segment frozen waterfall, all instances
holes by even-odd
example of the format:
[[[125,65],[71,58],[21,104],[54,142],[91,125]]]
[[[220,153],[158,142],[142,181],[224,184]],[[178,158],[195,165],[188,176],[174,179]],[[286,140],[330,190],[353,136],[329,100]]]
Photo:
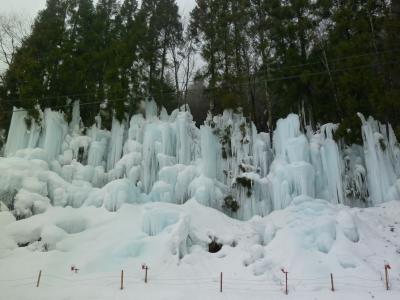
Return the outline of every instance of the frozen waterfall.
[[[277,122],[271,145],[269,133],[260,132],[240,114],[226,111],[221,115],[208,117],[200,128],[196,127],[189,111],[174,110],[170,115],[163,108],[159,114],[155,102],[146,102],[142,114],[135,114],[127,124],[113,119],[111,132],[100,128],[98,124],[83,130],[79,114],[79,103],[74,104],[72,121],[69,125],[62,114],[48,109],[42,112],[40,125],[34,122],[28,127],[25,121],[27,115],[25,111],[15,109],[4,151],[5,157],[0,159],[0,193],[11,195],[6,202],[13,198],[21,214],[29,215],[43,210],[48,204],[77,207],[84,205],[103,206],[110,210],[116,210],[124,203],[137,203],[158,201],[182,204],[191,198],[240,219],[248,219],[255,215],[265,216],[274,210],[285,208],[299,195],[328,200],[334,204],[369,206],[392,200],[400,200],[400,148],[390,124],[385,126],[371,118],[366,119],[361,114],[363,145],[348,145],[338,144],[333,137],[338,124],[326,124],[314,130],[307,126],[307,132],[302,132],[298,115],[291,114]]]

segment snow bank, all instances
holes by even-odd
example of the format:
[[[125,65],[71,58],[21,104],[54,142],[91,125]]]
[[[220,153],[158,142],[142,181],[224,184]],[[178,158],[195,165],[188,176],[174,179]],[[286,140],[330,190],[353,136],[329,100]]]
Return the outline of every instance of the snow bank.
[[[193,292],[201,298],[212,298],[241,299],[251,291],[252,298],[262,299],[269,295],[284,299],[281,267],[289,271],[289,295],[298,299],[325,298],[333,293],[329,290],[330,273],[334,274],[338,297],[354,299],[352,292],[362,299],[372,294],[379,299],[388,294],[395,300],[400,291],[400,287],[395,277],[391,277],[391,292],[387,292],[381,279],[384,260],[389,262],[394,271],[400,267],[396,252],[399,246],[397,237],[400,202],[390,202],[382,206],[367,209],[351,208],[304,196],[298,196],[284,209],[273,212],[265,217],[255,217],[248,221],[235,220],[218,211],[201,205],[195,200],[188,201],[183,205],[164,203],[125,204],[116,212],[110,212],[104,208],[82,207],[77,209],[56,207],[50,208],[45,212],[17,222],[9,212],[0,212],[0,279],[31,278],[26,283],[2,281],[2,295],[8,299],[52,299],[61,299],[67,295],[72,299],[106,299],[118,292],[121,297],[154,293],[154,300],[172,289],[183,299]],[[149,265],[148,285],[143,284],[142,263]],[[125,290],[119,291],[120,269],[125,273]],[[220,294],[218,277],[222,269],[224,276],[224,293]],[[43,271],[40,289],[34,287],[38,269]],[[221,246],[215,253],[208,252],[212,242]],[[77,274],[70,272],[71,264],[80,269]],[[240,296],[236,295],[242,288],[246,293]],[[319,291],[326,291],[326,295],[317,296]],[[185,289],[193,283],[195,290]],[[21,284],[16,290],[14,284]],[[75,291],[71,295],[71,285]],[[99,288],[103,293],[97,294]]]

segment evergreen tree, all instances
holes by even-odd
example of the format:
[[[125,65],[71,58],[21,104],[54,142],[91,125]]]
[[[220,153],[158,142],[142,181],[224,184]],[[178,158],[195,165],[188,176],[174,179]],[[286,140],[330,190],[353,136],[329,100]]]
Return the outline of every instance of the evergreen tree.
[[[121,60],[119,64],[120,70],[120,77],[121,87],[126,97],[127,108],[120,105],[124,102],[118,101],[119,107],[117,111],[124,109],[130,117],[135,112],[138,100],[143,99],[141,82],[142,80],[140,71],[141,65],[138,50],[140,42],[141,29],[138,20],[137,20],[138,6],[137,0],[125,0],[122,5],[117,21],[118,31],[119,35],[118,48]]]
[[[98,105],[87,105],[95,99],[96,91],[96,82],[95,63],[94,58],[96,54],[94,24],[95,16],[95,12],[92,0],[71,0],[68,7],[67,22],[67,27],[68,41],[65,47],[66,55],[62,70],[64,82],[68,82],[67,89],[67,95],[70,95],[71,100],[80,100],[81,108],[80,110],[82,119],[86,126],[92,125],[98,112]]]
[[[96,13],[94,25],[96,41],[95,44],[96,48],[95,65],[97,77],[96,81],[97,85],[97,94],[96,100],[101,101],[108,100],[105,102],[107,109],[102,112],[103,124],[106,127],[110,127],[112,118],[114,113],[114,107],[116,102],[123,101],[120,83],[118,81],[118,65],[119,55],[115,42],[118,38],[117,23],[117,17],[119,13],[119,3],[115,0],[99,0],[96,6]],[[117,118],[121,121],[123,117],[119,110],[117,113]]]
[[[338,103],[341,114],[340,119],[341,125],[337,136],[344,136],[348,142],[361,142],[360,123],[356,113],[361,112],[366,115],[372,115],[377,103],[385,98],[384,77],[384,71],[379,54],[382,50],[381,34],[385,9],[384,1],[360,1],[346,2],[336,1],[333,6],[332,25],[328,28],[329,40],[328,57],[344,57],[331,65],[333,77],[338,89]]]
[[[398,58],[400,51],[400,0],[392,0],[389,7],[387,7],[384,25],[384,36],[383,40],[384,46],[384,53],[381,57],[383,63],[384,75],[385,75],[384,86],[386,90],[385,98],[378,101],[377,106],[379,113],[379,118],[391,123],[395,129],[396,134],[400,139],[400,117],[399,119],[400,111],[400,70]]]
[[[247,94],[244,85],[250,73],[250,56],[249,45],[250,45],[248,32],[250,19],[249,10],[250,5],[249,1],[243,0],[218,1],[214,0],[197,0],[197,5],[191,14],[192,20],[191,27],[201,47],[201,52],[203,57],[207,63],[207,67],[203,75],[209,82],[209,92],[211,108],[218,112],[226,108],[234,108],[246,105]]]
[[[6,73],[4,88],[9,99],[21,99],[15,101],[15,105],[27,109],[30,115],[37,120],[39,116],[36,109],[36,105],[43,107],[52,107],[60,110],[65,103],[65,99],[57,96],[63,94],[65,90],[65,85],[60,75],[59,71],[63,63],[63,49],[66,36],[65,23],[67,2],[62,0],[48,0],[46,8],[40,12],[34,23],[31,34],[23,43],[21,47],[17,52],[13,64]]]
[[[176,98],[173,94],[174,90],[174,86],[170,80],[166,80],[166,69],[168,66],[167,52],[170,47],[182,38],[182,27],[178,11],[178,7],[175,0],[147,0],[143,2],[139,12],[139,25],[145,28],[141,42],[141,56],[147,68],[147,88],[148,94],[154,98],[158,104],[163,105],[170,109],[176,106]]]
[[[212,110],[215,106],[215,89],[217,86],[220,79],[219,70],[221,63],[219,52],[219,46],[217,35],[217,18],[216,14],[218,7],[217,1],[211,0],[196,0],[196,6],[191,13],[191,29],[193,36],[195,36],[197,42],[200,46],[202,56],[206,62],[205,70],[203,76],[204,78],[208,79],[209,87],[211,93],[209,93],[210,97],[210,107]]]

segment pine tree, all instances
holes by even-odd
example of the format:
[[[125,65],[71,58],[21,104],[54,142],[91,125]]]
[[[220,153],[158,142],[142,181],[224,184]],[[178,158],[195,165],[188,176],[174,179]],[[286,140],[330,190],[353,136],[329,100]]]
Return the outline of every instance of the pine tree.
[[[219,74],[218,70],[221,63],[219,52],[219,44],[217,40],[217,21],[216,12],[218,5],[216,1],[212,0],[196,0],[196,6],[191,13],[191,27],[192,35],[196,38],[197,44],[201,45],[201,54],[206,62],[205,71],[203,75],[204,78],[208,79],[210,92],[209,91],[210,103],[210,109],[212,110],[216,104],[215,88],[217,87],[219,80]]]
[[[135,112],[138,101],[142,96],[142,89],[141,82],[142,80],[140,71],[141,65],[139,60],[138,49],[140,42],[140,33],[141,29],[137,20],[138,6],[137,0],[125,0],[122,5],[120,11],[117,21],[117,28],[120,38],[118,50],[121,54],[120,69],[120,75],[121,87],[124,92],[128,106],[129,107],[124,109],[130,117]],[[118,110],[122,109],[121,105]],[[118,104],[122,104],[121,100]]]
[[[13,64],[6,73],[5,87],[7,98],[16,99],[20,99],[15,104],[20,107],[27,109],[30,115],[37,120],[39,116],[36,106],[39,105],[43,108],[50,107],[61,110],[65,104],[65,99],[59,96],[64,94],[66,88],[59,71],[63,63],[63,50],[66,37],[66,32],[65,23],[67,2],[62,0],[48,0],[46,8],[39,13],[33,25],[32,32],[30,36],[24,41],[21,47],[17,52]]]
[[[400,100],[399,102],[400,94],[400,70],[398,58],[400,50],[400,38],[399,34],[400,28],[400,0],[392,0],[389,7],[387,7],[384,28],[385,33],[383,42],[384,44],[384,55],[381,56],[384,64],[385,78],[384,86],[386,90],[386,95],[385,99],[381,99],[378,104],[379,118],[391,123],[395,129],[397,137],[400,138]]]
[[[147,86],[148,94],[155,99],[158,104],[163,105],[170,109],[176,106],[176,97],[173,95],[174,91],[174,85],[170,80],[166,80],[166,68],[168,67],[167,52],[169,47],[174,43],[182,38],[182,27],[178,11],[178,7],[175,0],[148,0],[143,2],[138,15],[140,26],[144,26],[143,38],[141,42],[141,57],[147,67]]]
[[[124,116],[122,110],[115,111],[118,102],[124,102],[121,84],[118,79],[119,73],[118,63],[120,60],[120,55],[116,41],[118,40],[117,19],[119,12],[119,3],[115,0],[101,0],[97,2],[95,19],[94,24],[96,53],[94,57],[95,63],[94,62],[95,69],[97,90],[96,93],[96,100],[104,103],[106,108],[101,111],[102,121],[102,125],[109,129],[111,122],[115,112],[118,120],[122,121]]]
[[[66,55],[62,70],[64,75],[63,78],[64,82],[68,82],[67,89],[67,94],[71,100],[80,100],[81,108],[80,110],[82,119],[86,126],[93,125],[95,116],[98,114],[98,105],[87,105],[95,99],[96,91],[96,77],[94,65],[95,63],[94,58],[96,53],[95,42],[94,22],[95,18],[95,12],[92,0],[72,0],[68,6],[67,21],[67,28],[68,40],[65,46]]]
[[[220,112],[225,108],[235,108],[246,103],[242,100],[246,98],[245,89],[241,87],[244,81],[249,74],[248,66],[245,65],[249,57],[248,49],[249,45],[247,32],[249,25],[249,2],[237,0],[224,1],[208,0],[197,0],[196,6],[191,15],[192,21],[191,27],[196,36],[198,41],[201,46],[201,52],[203,57],[207,63],[207,68],[203,75],[209,82],[210,107],[216,112]]]
[[[339,94],[339,105],[341,113],[340,120],[341,126],[337,134],[346,138],[347,142],[361,142],[360,123],[356,113],[361,112],[366,115],[372,115],[377,103],[386,97],[383,83],[384,71],[379,53],[383,50],[380,35],[382,28],[385,8],[383,1],[362,1],[346,2],[336,1],[333,6],[332,25],[328,28],[329,41],[328,57],[344,57],[331,65],[332,70]]]

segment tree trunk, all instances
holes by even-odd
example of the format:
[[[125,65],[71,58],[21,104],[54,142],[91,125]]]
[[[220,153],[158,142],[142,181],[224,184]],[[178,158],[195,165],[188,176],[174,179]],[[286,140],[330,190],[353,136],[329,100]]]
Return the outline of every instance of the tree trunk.
[[[400,0],[392,0],[391,5],[391,13],[393,18],[400,18]]]
[[[272,148],[273,142],[273,134],[272,115],[272,103],[269,91],[268,85],[269,73],[269,68],[267,64],[266,68],[267,68],[265,80],[265,92],[266,104],[268,116],[268,128],[270,139],[270,145]]]

